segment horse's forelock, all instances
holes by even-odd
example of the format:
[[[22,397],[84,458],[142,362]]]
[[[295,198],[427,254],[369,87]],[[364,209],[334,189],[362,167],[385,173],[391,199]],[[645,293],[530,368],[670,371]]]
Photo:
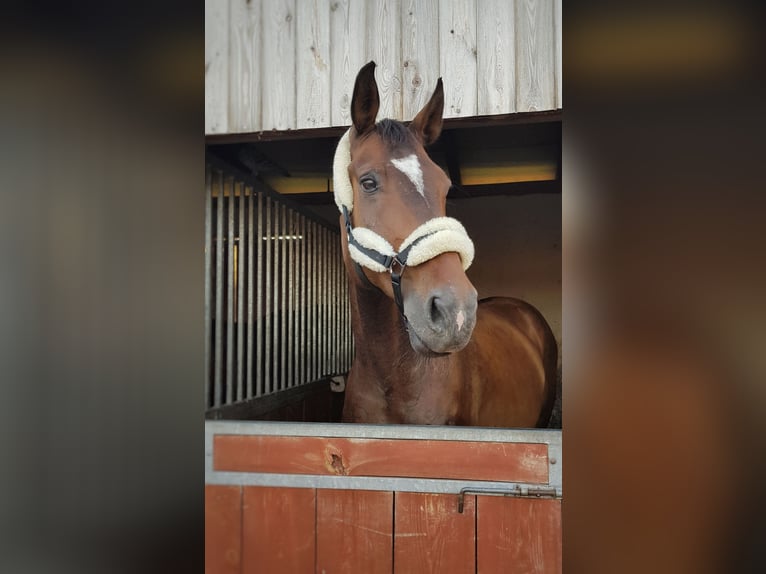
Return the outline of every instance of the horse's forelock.
[[[404,146],[409,147],[416,143],[416,138],[410,129],[399,121],[388,119],[384,119],[376,124],[375,131],[388,146],[392,149]]]

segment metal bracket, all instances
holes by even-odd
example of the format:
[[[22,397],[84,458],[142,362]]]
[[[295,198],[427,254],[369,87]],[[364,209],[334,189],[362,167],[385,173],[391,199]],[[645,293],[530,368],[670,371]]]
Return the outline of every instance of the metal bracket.
[[[531,487],[516,485],[512,488],[504,489],[463,488],[458,495],[458,512],[463,514],[465,494],[486,495],[490,495],[508,497],[531,498],[556,498],[560,495],[555,487]]]

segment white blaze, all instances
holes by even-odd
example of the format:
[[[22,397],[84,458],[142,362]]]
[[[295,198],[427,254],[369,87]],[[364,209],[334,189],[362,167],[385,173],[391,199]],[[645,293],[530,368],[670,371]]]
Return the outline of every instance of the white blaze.
[[[398,159],[392,159],[391,162],[394,166],[411,180],[419,194],[424,197],[424,191],[423,176],[419,160],[415,154],[412,154],[406,157]]]

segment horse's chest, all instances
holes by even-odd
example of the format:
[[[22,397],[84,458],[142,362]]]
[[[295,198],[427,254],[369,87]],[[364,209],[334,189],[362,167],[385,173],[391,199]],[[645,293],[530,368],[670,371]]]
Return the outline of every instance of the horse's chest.
[[[389,407],[392,413],[403,422],[414,424],[452,424],[459,415],[459,405],[453,382],[450,378],[443,376],[432,376],[411,380],[407,388],[401,393],[392,392],[389,402]]]

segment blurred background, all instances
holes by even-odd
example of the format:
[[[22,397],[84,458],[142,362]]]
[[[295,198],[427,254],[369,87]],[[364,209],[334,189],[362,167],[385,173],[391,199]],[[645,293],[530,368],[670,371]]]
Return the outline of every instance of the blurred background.
[[[203,237],[204,9],[179,3],[112,5],[87,2],[68,7],[40,4],[4,13],[0,57],[4,73],[0,101],[0,324],[0,408],[0,570],[5,572],[188,571],[200,567],[203,537],[202,366]],[[712,2],[585,3],[563,7],[563,309],[565,432],[564,570],[570,572],[761,572],[764,455],[766,275],[764,263],[762,145],[764,110],[762,10],[759,4]]]

